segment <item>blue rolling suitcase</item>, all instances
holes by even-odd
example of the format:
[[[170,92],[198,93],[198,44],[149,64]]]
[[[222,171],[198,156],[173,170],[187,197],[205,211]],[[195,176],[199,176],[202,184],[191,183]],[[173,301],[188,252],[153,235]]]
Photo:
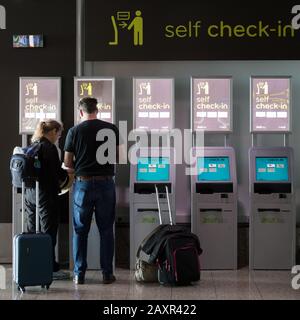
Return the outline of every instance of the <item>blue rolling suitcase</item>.
[[[20,291],[25,292],[25,287],[30,286],[40,286],[49,289],[52,282],[53,264],[52,241],[50,235],[41,233],[39,231],[39,183],[37,180],[36,185],[36,233],[28,233],[24,232],[24,214],[24,199],[25,185],[23,181],[22,186],[22,233],[14,237],[14,255],[13,260],[14,264],[13,269],[14,275],[14,279]]]

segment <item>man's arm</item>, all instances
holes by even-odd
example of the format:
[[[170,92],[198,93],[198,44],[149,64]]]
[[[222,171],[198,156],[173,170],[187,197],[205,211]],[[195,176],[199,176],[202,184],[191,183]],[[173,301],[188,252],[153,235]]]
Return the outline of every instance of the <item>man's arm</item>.
[[[117,164],[126,164],[127,162],[126,153],[124,144],[122,144],[117,146],[116,155]]]
[[[64,165],[66,169],[68,172],[69,173],[73,173],[74,171],[74,154],[71,152],[69,152],[65,151],[64,158]]]

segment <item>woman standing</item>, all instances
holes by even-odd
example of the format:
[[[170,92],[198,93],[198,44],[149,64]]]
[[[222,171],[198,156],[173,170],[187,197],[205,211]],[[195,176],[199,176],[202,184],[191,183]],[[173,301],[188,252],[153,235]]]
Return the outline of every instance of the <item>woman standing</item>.
[[[55,145],[61,135],[63,129],[62,124],[54,120],[46,120],[39,123],[32,138],[32,144],[39,143],[40,147],[38,153],[41,166],[39,182],[39,212],[40,228],[41,232],[49,234],[51,236],[53,249],[53,272],[57,272],[59,269],[59,265],[56,261],[55,256],[55,250],[59,219],[59,200],[58,195],[61,183],[67,179],[68,175],[67,171],[62,169],[57,149]],[[28,215],[28,222],[27,224],[28,232],[35,232],[36,223],[35,216],[36,201],[35,188],[27,188],[25,195],[25,209]]]

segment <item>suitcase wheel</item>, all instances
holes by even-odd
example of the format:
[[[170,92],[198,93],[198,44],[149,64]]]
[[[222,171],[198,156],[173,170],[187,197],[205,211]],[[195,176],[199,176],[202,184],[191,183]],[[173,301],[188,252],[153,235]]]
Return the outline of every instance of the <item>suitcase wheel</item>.
[[[23,294],[25,291],[25,287],[19,286],[18,287],[18,291],[22,292]]]
[[[48,289],[49,291],[50,286],[51,285],[43,285],[40,287],[44,289],[45,287],[47,291]]]

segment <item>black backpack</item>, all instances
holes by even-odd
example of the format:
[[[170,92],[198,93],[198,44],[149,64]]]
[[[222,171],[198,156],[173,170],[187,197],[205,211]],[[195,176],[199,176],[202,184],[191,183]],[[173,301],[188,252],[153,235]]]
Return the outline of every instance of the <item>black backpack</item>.
[[[200,280],[200,271],[199,256],[201,255],[202,251],[198,237],[182,226],[174,225],[159,225],[143,242],[138,251],[138,258],[143,261],[149,264],[158,266],[158,280],[161,284],[180,285],[187,285],[193,282]]]
[[[194,234],[190,232],[184,232],[180,233],[168,234],[163,241],[159,251],[157,263],[158,263],[158,280],[161,284],[180,285],[187,285],[200,280],[200,268],[199,257],[202,252],[198,237]]]
[[[30,188],[35,188],[35,181],[39,180],[41,167],[40,155],[41,143],[37,142],[25,148],[16,147],[10,161],[10,168],[12,179],[12,185],[17,188],[21,188],[24,181],[25,187]]]

